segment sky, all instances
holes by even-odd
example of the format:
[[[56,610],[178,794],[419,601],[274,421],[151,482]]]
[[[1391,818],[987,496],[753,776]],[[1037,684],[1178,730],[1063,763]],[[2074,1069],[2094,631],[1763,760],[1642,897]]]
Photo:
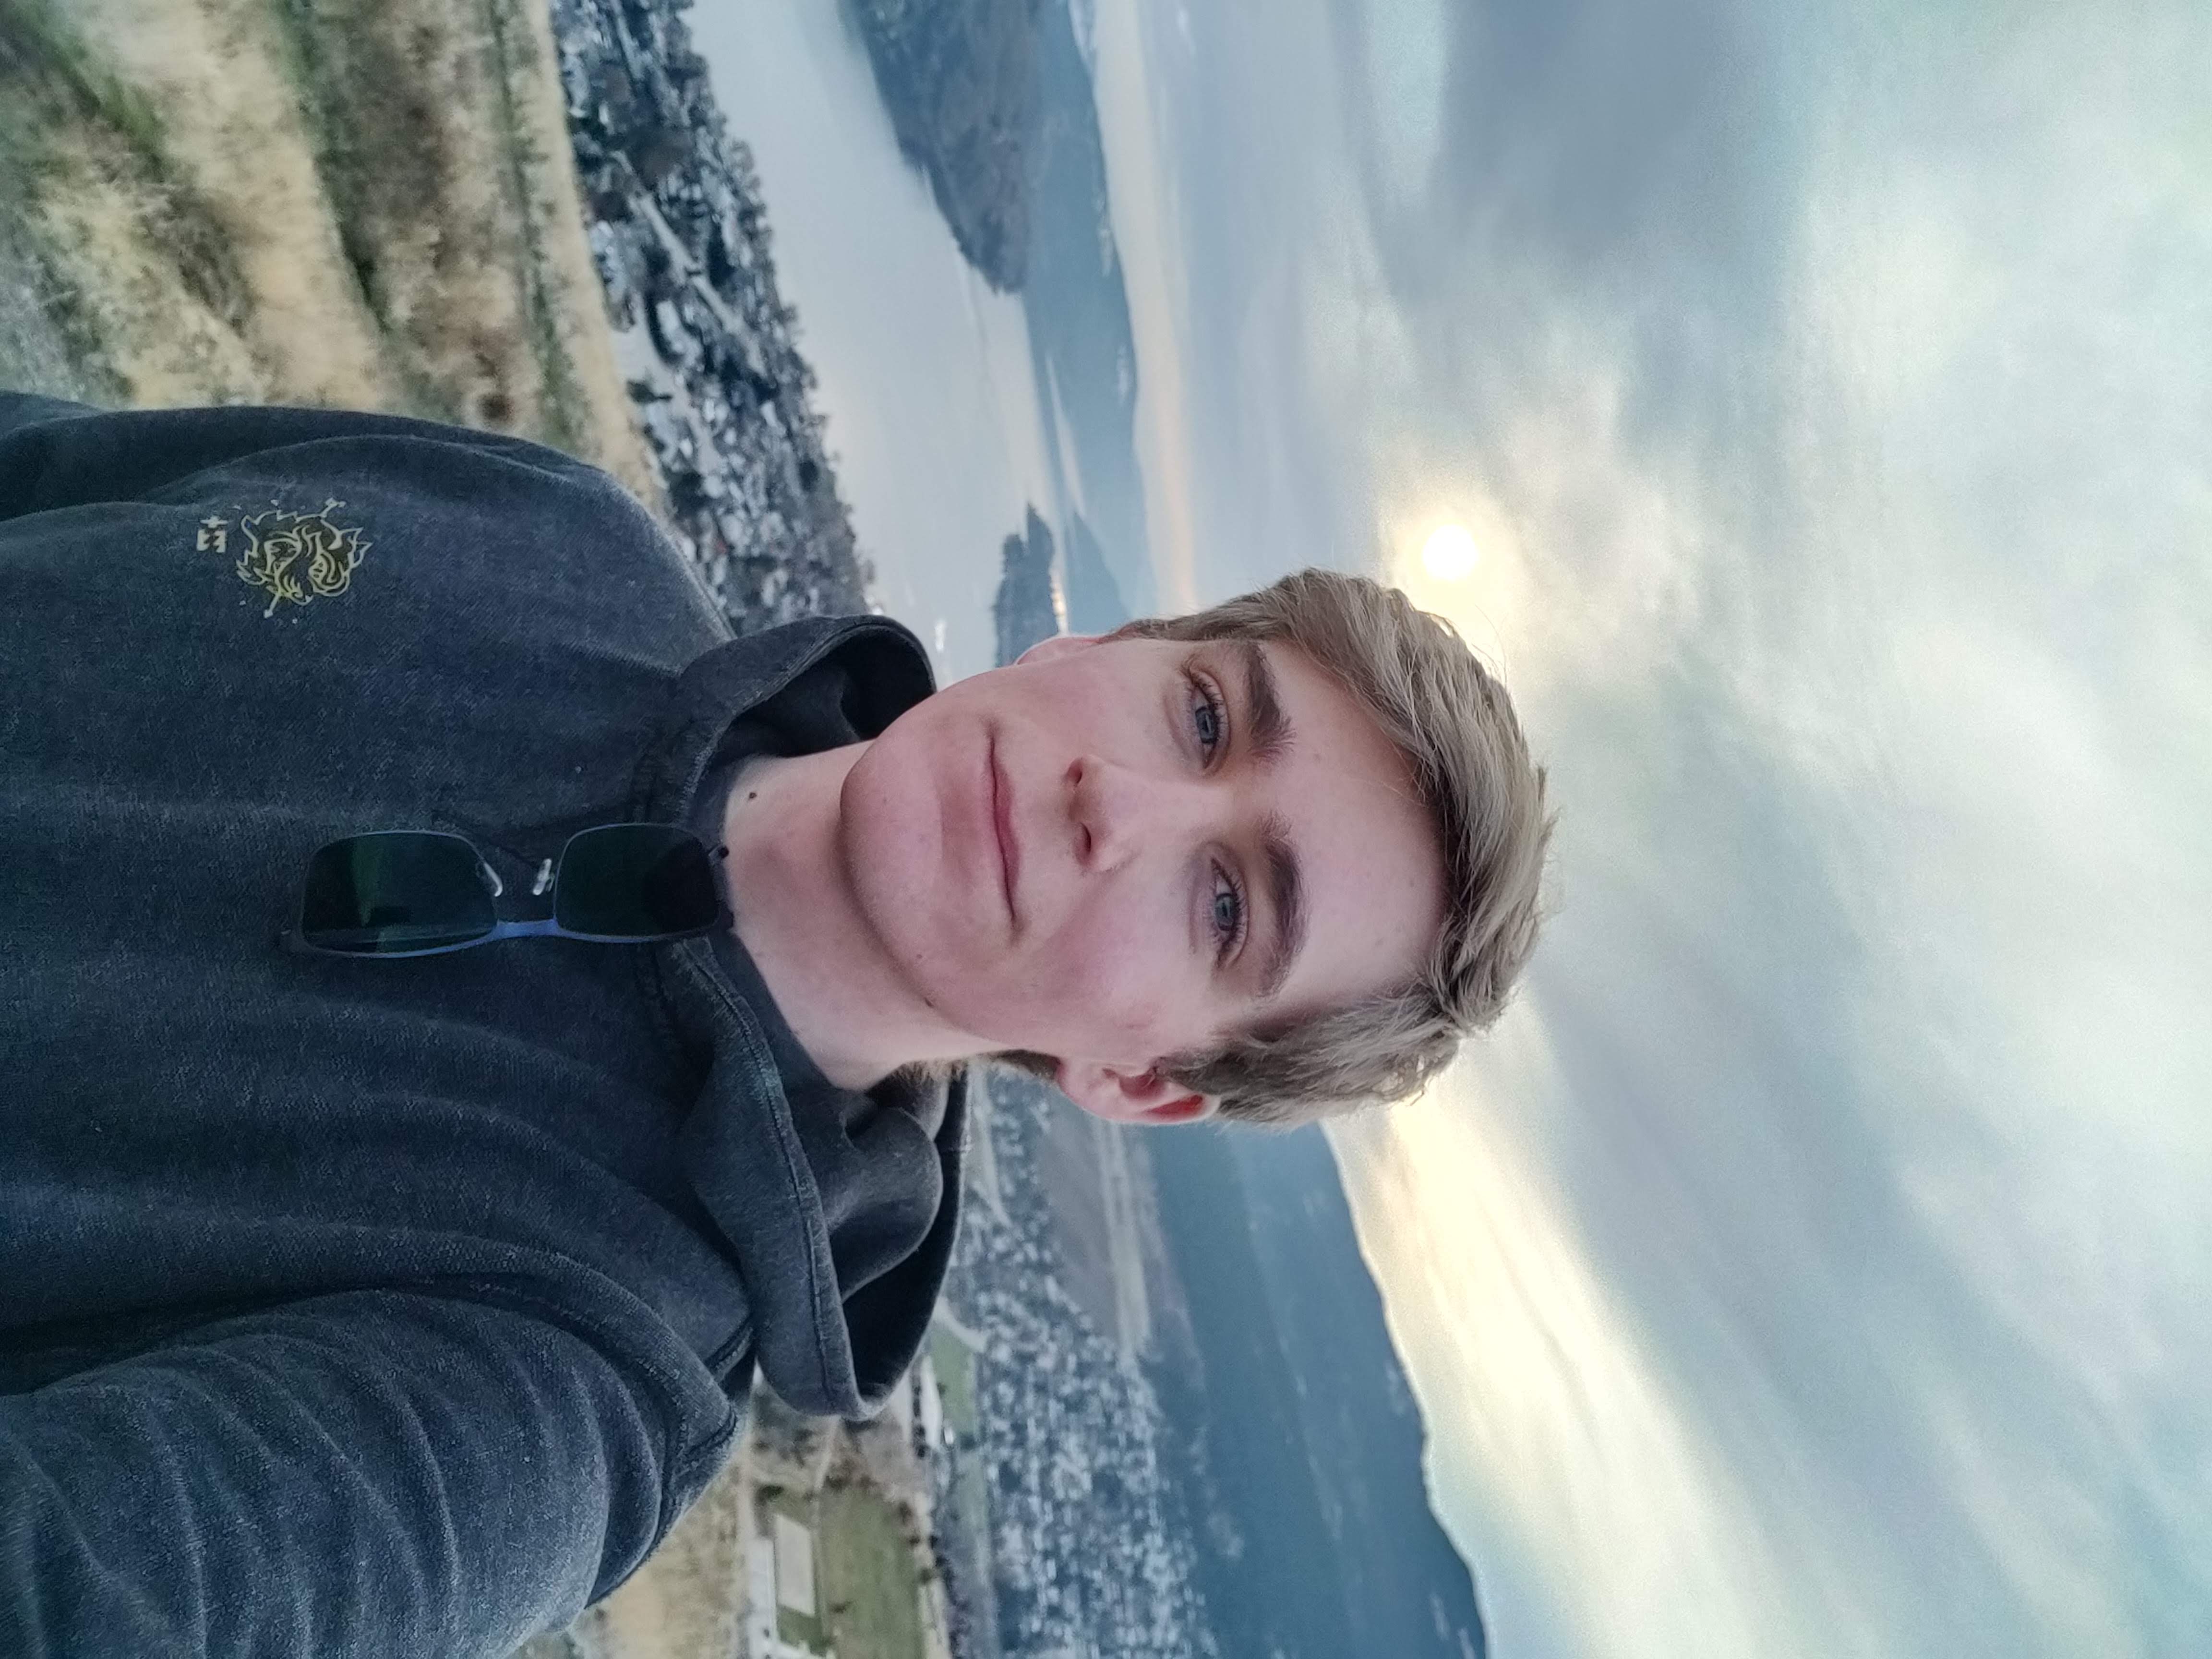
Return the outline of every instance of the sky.
[[[1548,1656],[2155,1656],[2212,1653],[2212,9],[2196,3],[1856,5],[1607,0],[1096,0],[1090,27],[1142,386],[1138,428],[1161,592],[1205,602],[1307,562],[1385,573],[1455,620],[1511,686],[1559,811],[1547,938],[1506,1019],[1421,1100],[1338,1129],[1337,1157],[1426,1419],[1436,1506],[1474,1568],[1497,1653]],[[1484,557],[1464,584],[1426,580],[1413,553],[1443,522],[1470,526]]]

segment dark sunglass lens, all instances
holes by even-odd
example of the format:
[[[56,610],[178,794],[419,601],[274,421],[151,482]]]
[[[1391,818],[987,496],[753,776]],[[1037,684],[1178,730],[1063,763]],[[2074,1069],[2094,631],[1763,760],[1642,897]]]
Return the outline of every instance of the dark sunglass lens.
[[[696,835],[672,825],[629,824],[586,830],[571,838],[562,855],[556,891],[555,920],[568,932],[602,938],[641,938],[702,930],[715,921],[721,906],[711,860]]]
[[[434,833],[375,833],[348,838],[320,848],[309,861],[300,932],[305,942],[325,950],[366,956],[426,951],[468,942],[493,932],[496,915],[474,849],[459,837]]]

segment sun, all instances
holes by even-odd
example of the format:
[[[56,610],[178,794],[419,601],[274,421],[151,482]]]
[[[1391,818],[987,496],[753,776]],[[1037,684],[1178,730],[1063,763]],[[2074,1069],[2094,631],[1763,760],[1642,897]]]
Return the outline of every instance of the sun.
[[[1481,556],[1471,532],[1463,525],[1453,523],[1440,526],[1430,534],[1422,547],[1421,558],[1424,569],[1432,577],[1445,583],[1463,580],[1472,574]]]

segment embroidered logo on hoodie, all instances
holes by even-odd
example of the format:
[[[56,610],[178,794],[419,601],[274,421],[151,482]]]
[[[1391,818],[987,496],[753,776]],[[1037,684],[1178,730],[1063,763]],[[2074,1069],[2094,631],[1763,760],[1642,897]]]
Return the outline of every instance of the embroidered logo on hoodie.
[[[240,580],[270,594],[264,618],[285,603],[304,607],[316,599],[343,594],[370,544],[358,526],[341,526],[331,516],[345,503],[331,498],[314,514],[295,514],[276,507],[238,519],[235,528],[245,542],[234,568]],[[233,525],[226,517],[212,516],[200,523],[197,550],[221,554],[229,551]]]

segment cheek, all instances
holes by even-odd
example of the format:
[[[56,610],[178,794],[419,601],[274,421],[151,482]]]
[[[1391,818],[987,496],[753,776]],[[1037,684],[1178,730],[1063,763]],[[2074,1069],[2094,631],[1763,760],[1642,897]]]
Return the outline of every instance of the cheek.
[[[1167,915],[1164,904],[1134,904],[1121,895],[1103,895],[1070,915],[1061,928],[1027,960],[1008,965],[1014,988],[1035,1016],[1048,1018],[1091,1047],[1085,1058],[1154,1057],[1157,1053],[1202,1041],[1201,1006],[1202,976],[1190,962],[1180,918]]]
[[[911,763],[908,757],[878,745],[864,753],[844,781],[840,798],[839,828],[841,851],[851,881],[866,894],[896,896],[896,889],[915,889],[936,856],[941,831],[933,811],[918,812],[914,806],[930,798],[921,791],[927,781],[926,769]]]

